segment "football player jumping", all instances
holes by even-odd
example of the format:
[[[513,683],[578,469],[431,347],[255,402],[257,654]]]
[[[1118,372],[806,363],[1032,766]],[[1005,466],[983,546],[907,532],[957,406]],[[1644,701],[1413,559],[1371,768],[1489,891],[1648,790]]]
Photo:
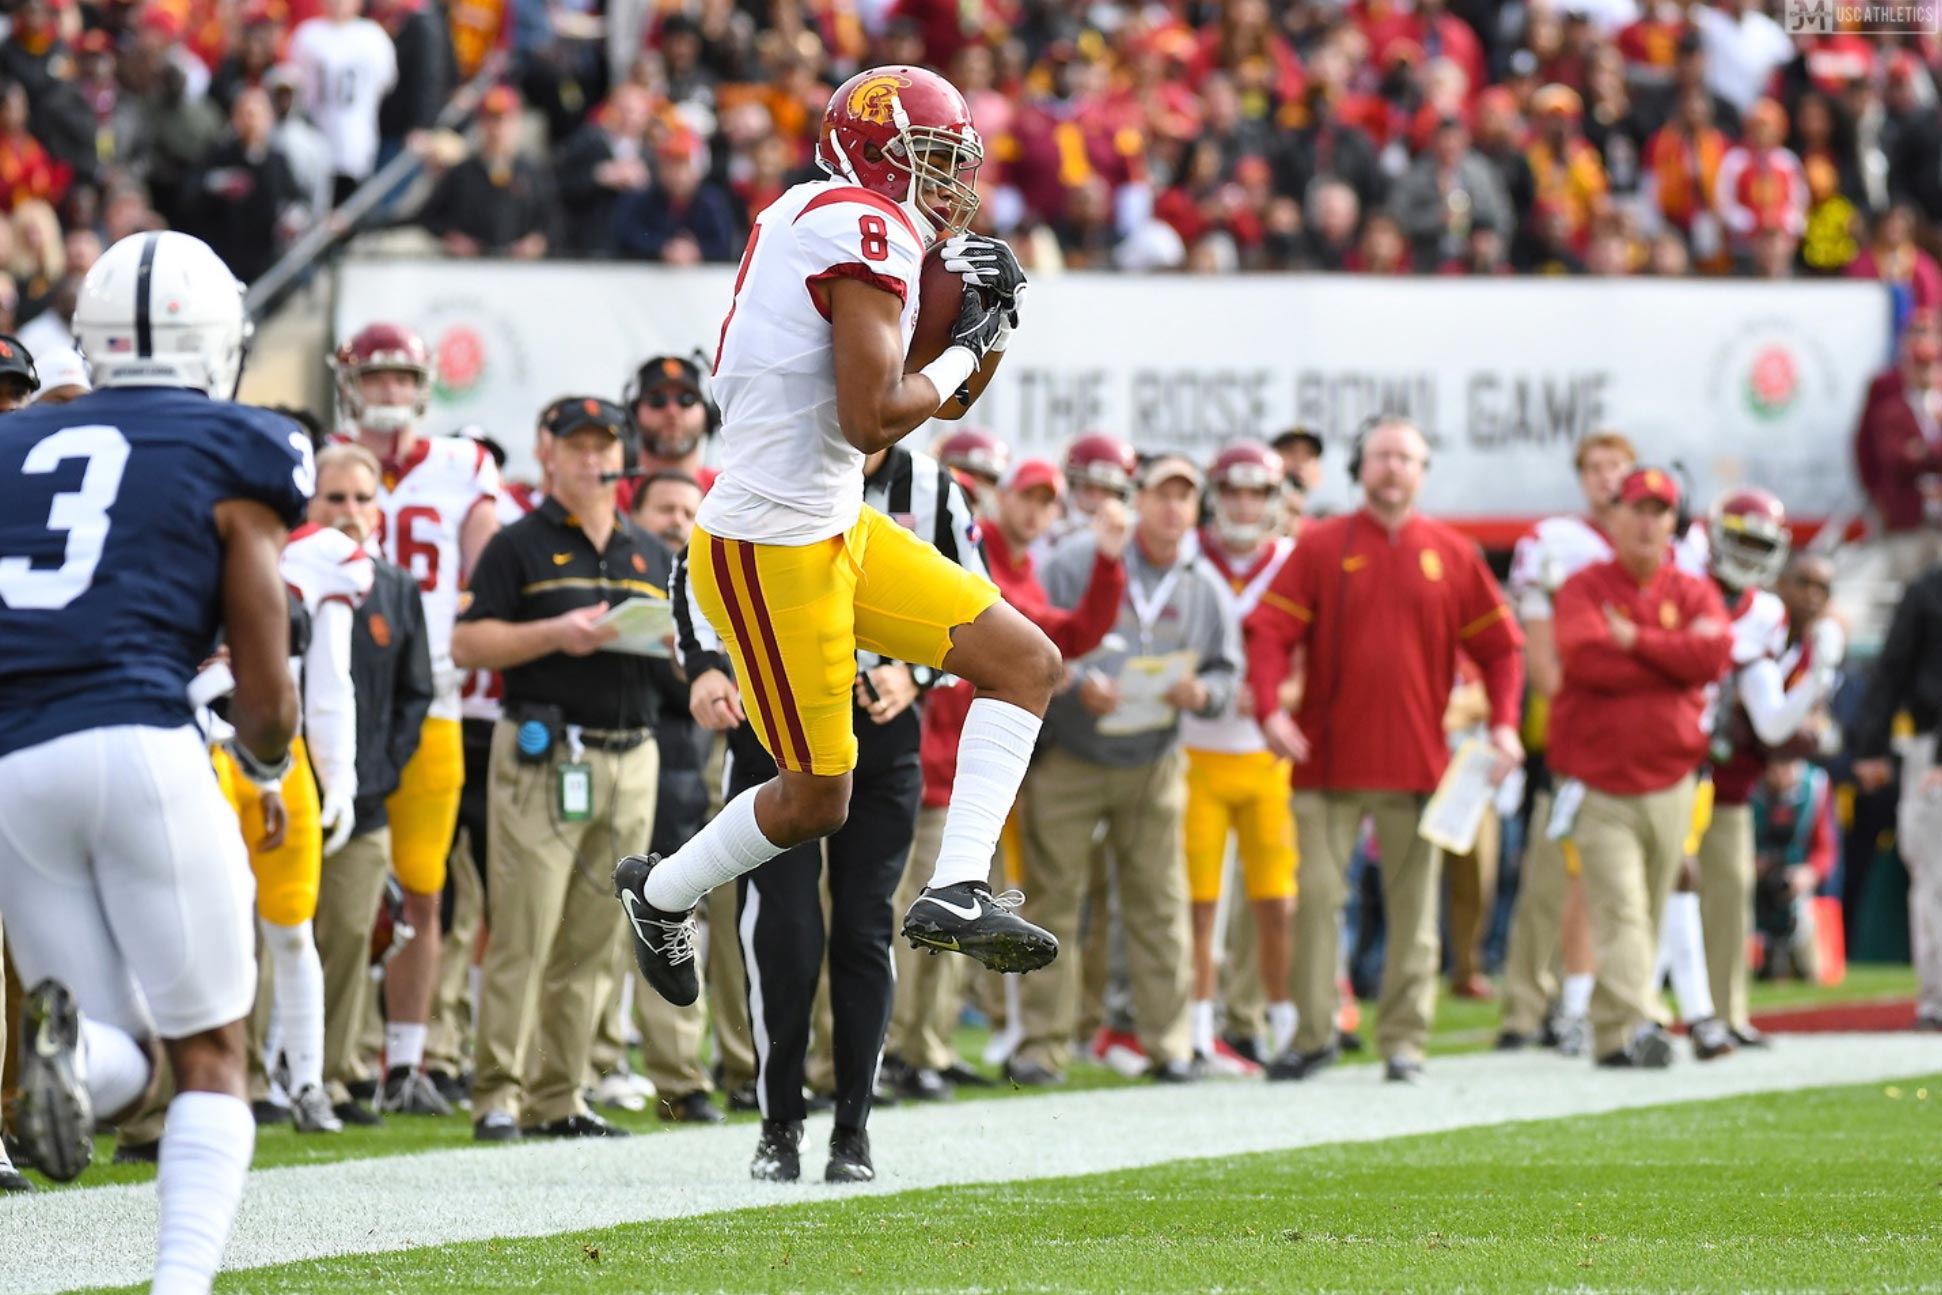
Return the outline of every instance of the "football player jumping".
[[[757,218],[737,275],[733,301],[721,328],[713,388],[722,411],[723,470],[699,513],[689,555],[693,598],[728,646],[738,681],[691,703],[745,714],[779,767],[779,777],[739,797],[674,855],[623,858],[614,873],[643,975],[671,1002],[690,1004],[698,996],[692,908],[703,895],[795,845],[828,835],[845,823],[858,750],[852,724],[856,648],[951,672],[977,688],[962,731],[958,771],[932,881],[905,916],[903,934],[917,946],[965,953],[997,971],[1030,972],[1056,957],[1056,939],[1015,915],[1016,894],[994,896],[987,884],[993,850],[1022,778],[1062,662],[1051,640],[1002,600],[997,589],[862,502],[864,456],[894,444],[931,417],[960,418],[994,373],[1016,321],[1025,278],[1003,242],[964,234],[979,202],[972,184],[983,150],[962,95],[943,78],[919,68],[881,67],[856,75],[834,93],[824,118],[817,159],[830,178],[791,188]],[[921,370],[906,373],[925,256],[942,243],[945,264],[966,280],[951,345]]]
[[[405,893],[405,918],[418,933],[387,966],[386,979],[385,1077],[378,1109],[410,1114],[449,1115],[450,1106],[422,1070],[427,1027],[440,964],[439,909],[464,777],[460,692],[462,674],[452,663],[450,643],[464,581],[499,524],[495,502],[500,489],[497,467],[483,444],[465,437],[419,435],[431,394],[430,354],[419,336],[396,324],[374,323],[355,334],[334,357],[340,400],[357,441],[377,455],[385,471],[380,490],[384,556],[418,579],[425,612],[436,692],[418,746],[386,806],[392,837],[393,869]]]

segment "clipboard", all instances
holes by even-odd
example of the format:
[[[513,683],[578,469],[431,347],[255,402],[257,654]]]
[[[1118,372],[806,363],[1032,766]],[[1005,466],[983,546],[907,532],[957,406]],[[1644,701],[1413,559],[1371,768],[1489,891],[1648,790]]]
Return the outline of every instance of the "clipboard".
[[[1473,850],[1485,813],[1495,799],[1496,789],[1490,781],[1498,756],[1485,740],[1474,737],[1465,740],[1454,754],[1439,785],[1424,808],[1418,827],[1419,836],[1454,856],[1466,855]]]
[[[619,636],[599,650],[668,659],[673,655],[666,641],[676,632],[672,602],[664,599],[637,597],[618,603],[596,620],[595,624],[615,627]]]

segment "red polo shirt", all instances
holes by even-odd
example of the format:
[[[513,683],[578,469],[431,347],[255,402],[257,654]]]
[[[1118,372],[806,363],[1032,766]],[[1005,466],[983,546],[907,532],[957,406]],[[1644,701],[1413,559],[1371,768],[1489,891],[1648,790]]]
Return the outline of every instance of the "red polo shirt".
[[[1589,566],[1566,581],[1556,596],[1554,625],[1564,678],[1551,710],[1549,758],[1553,770],[1612,796],[1635,796],[1663,790],[1695,770],[1707,754],[1708,736],[1702,727],[1708,686],[1719,680],[1730,664],[1732,644],[1726,611],[1712,579],[1688,574],[1669,561],[1643,583],[1615,560]],[[1638,627],[1638,640],[1629,652],[1615,643],[1603,609],[1608,605]],[[1711,633],[1695,631],[1694,624],[1705,620]]]
[[[1249,678],[1259,715],[1273,714],[1294,646],[1306,645],[1307,677],[1297,721],[1314,748],[1310,761],[1295,766],[1292,781],[1297,789],[1433,791],[1450,758],[1442,720],[1453,686],[1459,649],[1477,663],[1490,699],[1493,725],[1517,726],[1523,685],[1522,636],[1490,571],[1473,543],[1449,526],[1412,514],[1393,535],[1370,513],[1363,511],[1306,524],[1297,547],[1245,622]]]

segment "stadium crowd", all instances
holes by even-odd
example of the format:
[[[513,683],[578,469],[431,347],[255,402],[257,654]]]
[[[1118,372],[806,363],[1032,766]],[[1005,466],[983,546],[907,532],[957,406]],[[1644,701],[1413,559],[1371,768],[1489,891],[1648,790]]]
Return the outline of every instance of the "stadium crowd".
[[[1404,419],[1365,427],[1351,454],[1362,506],[1335,519],[1307,516],[1324,444],[1303,428],[1202,462],[1092,433],[1052,460],[1012,458],[1001,434],[971,430],[871,462],[884,511],[962,551],[1062,647],[1067,669],[992,879],[1066,946],[1055,967],[1023,980],[902,954],[881,1062],[855,1094],[856,1003],[889,986],[889,952],[830,947],[822,994],[793,983],[802,1086],[856,1122],[874,1100],[940,1100],[966,1084],[1058,1085],[1080,1058],[1167,1083],[1223,1076],[1301,1080],[1362,1045],[1357,998],[1381,999],[1375,1045],[1393,1081],[1422,1079],[1438,983],[1484,998],[1503,959],[1506,1049],[1544,1042],[1619,1068],[1670,1064],[1664,978],[1702,1060],[1765,1043],[1746,1010],[1749,936],[1762,973],[1814,970],[1841,915],[1827,759],[1842,743],[1829,712],[1843,649],[1824,560],[1790,551],[1783,501],[1755,490],[1699,501],[1618,431],[1575,447],[1586,513],[1529,537],[1500,581],[1462,536],[1414,511],[1428,448]],[[105,242],[162,224],[201,232],[244,279],[403,150],[437,173],[417,221],[452,255],[733,261],[750,218],[805,169],[828,80],[876,60],[950,67],[988,142],[980,222],[1015,242],[1028,267],[1458,273],[1849,274],[1889,285],[1899,350],[1862,411],[1856,452],[1911,591],[1847,738],[1863,786],[1886,786],[1892,717],[1907,709],[1931,747],[1910,762],[1903,808],[1934,780],[1936,563],[1942,556],[1942,274],[1926,246],[1942,213],[1936,40],[1791,39],[1745,3],[1569,6],[842,4],[582,10],[332,2],[318,17],[272,7],[26,4],[0,47],[0,155],[17,300],[0,366],[20,400],[87,381],[63,356],[78,278]],[[777,941],[799,956],[805,934],[737,926],[734,894],[710,898],[706,1004],[667,1005],[625,965],[622,920],[602,887],[613,857],[705,820],[742,712],[680,583],[716,414],[693,361],[652,356],[617,391],[562,398],[536,420],[540,482],[502,483],[500,446],[422,435],[432,359],[409,330],[383,325],[347,340],[310,523],[349,537],[371,574],[317,621],[304,668],[344,674],[357,697],[354,735],[307,695],[312,754],[280,795],[235,794],[258,864],[291,840],[321,867],[285,912],[262,906],[265,977],[253,1049],[259,1117],[319,1132],[471,1106],[479,1138],[616,1135],[598,1105],[714,1122],[723,1108],[773,1110],[779,1029],[745,979]],[[857,723],[906,733],[923,777],[898,786],[897,883],[922,880],[969,688],[875,658],[857,663]],[[604,602],[532,603],[517,573],[569,530],[592,544],[550,557],[588,587],[674,595],[675,656],[625,672],[563,669],[616,639]],[[1925,1027],[1942,1029],[1942,862],[1911,857]],[[512,56],[468,146],[434,129],[447,92],[503,46]],[[1416,830],[1455,752],[1489,788],[1434,844]],[[1637,697],[1680,741],[1593,750],[1613,697]],[[1360,637],[1412,646],[1407,688],[1372,686]],[[439,463],[456,516],[399,502],[425,462]],[[1485,952],[1499,878],[1521,877],[1507,950]],[[661,814],[620,827],[615,810],[630,779],[654,780]],[[153,1158],[160,1099],[120,1130],[123,1156]],[[956,1024],[971,1011],[993,1026],[982,1057],[958,1056]],[[1379,600],[1337,573],[1402,562]],[[410,773],[436,735],[447,781],[415,786]],[[574,517],[617,505],[630,516],[597,541]],[[452,799],[425,861],[420,806]],[[450,530],[433,546],[413,531],[414,506]]]

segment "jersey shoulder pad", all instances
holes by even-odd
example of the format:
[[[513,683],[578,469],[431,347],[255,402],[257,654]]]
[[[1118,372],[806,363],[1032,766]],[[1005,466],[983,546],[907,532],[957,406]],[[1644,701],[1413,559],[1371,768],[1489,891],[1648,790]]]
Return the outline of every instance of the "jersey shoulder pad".
[[[212,447],[227,473],[227,497],[251,498],[268,506],[290,527],[301,525],[317,479],[311,438],[294,421],[265,409],[211,401],[216,416],[210,420]]]
[[[355,607],[368,595],[375,581],[375,566],[367,551],[350,536],[334,528],[305,525],[293,533],[282,556],[281,568],[285,581],[298,590],[310,610],[334,599],[344,601]]]
[[[909,215],[895,202],[861,186],[832,184],[822,188],[800,207],[791,221],[792,236],[806,259],[820,270],[855,264],[893,280],[910,281],[923,261],[923,242]]]
[[[498,496],[500,488],[499,473],[490,452],[483,443],[464,436],[438,436],[430,439],[427,459],[419,470],[431,469],[429,473],[440,484],[482,495]]]

